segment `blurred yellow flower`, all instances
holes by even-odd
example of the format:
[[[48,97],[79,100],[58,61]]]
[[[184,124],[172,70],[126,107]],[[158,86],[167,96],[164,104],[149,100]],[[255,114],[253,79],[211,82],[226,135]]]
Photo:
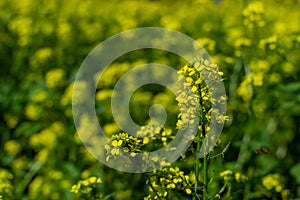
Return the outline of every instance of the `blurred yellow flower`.
[[[17,124],[19,122],[19,118],[18,117],[8,113],[9,114],[5,114],[4,117],[5,120],[9,128],[14,128]]]
[[[26,113],[24,113],[27,118],[34,121],[39,119],[42,114],[42,110],[41,106],[33,104],[29,104],[25,107],[25,111],[24,112]]]
[[[47,61],[49,61],[49,60],[52,56],[53,52],[51,48],[43,48],[39,49],[35,54],[35,58],[36,60],[39,64],[43,64]]]
[[[21,147],[20,143],[16,140],[10,140],[6,142],[4,146],[4,150],[10,155],[14,156],[20,151]]]
[[[43,177],[39,176],[36,176],[30,183],[28,189],[30,195],[34,195],[39,193],[39,191],[43,186]]]
[[[110,136],[120,131],[120,130],[117,124],[115,123],[107,123],[109,124],[105,124],[103,127],[103,132],[108,136]]]
[[[263,73],[256,73],[254,74],[255,73],[251,74],[252,79],[253,81],[253,85],[257,87],[259,87],[263,85],[264,75]]]
[[[120,152],[119,148],[114,148],[111,150],[111,154],[114,155],[119,155],[120,153]]]
[[[237,94],[245,101],[249,101],[252,98],[253,92],[251,85],[250,86],[251,80],[251,76],[249,75],[247,76],[246,76],[245,80],[241,83],[237,90]]]
[[[54,89],[59,88],[65,85],[66,79],[65,75],[65,71],[63,69],[57,68],[59,69],[53,69],[47,72],[46,75],[45,80],[46,78],[46,84],[49,89]]]
[[[200,38],[195,41],[200,44],[204,49],[210,53],[213,53],[215,50],[216,42],[210,38]]]
[[[230,176],[234,173],[230,170],[226,170],[220,173],[220,175],[221,177]]]
[[[284,186],[283,181],[283,177],[279,174],[270,174],[266,176],[265,176],[262,181],[263,186],[267,189],[270,190],[275,189],[276,192],[281,192],[283,190]]]
[[[269,82],[272,83],[278,83],[282,80],[282,76],[278,73],[272,73],[269,78]]]
[[[85,193],[90,191],[89,189],[87,190],[85,189],[90,188],[96,186],[96,184],[98,184],[102,183],[102,182],[101,178],[97,177],[89,177],[83,180],[78,181],[75,185],[72,186],[70,191],[76,194],[77,193],[81,193],[79,192]]]
[[[51,128],[47,128],[36,134],[32,135],[28,143],[34,147],[36,147],[40,146],[47,147],[49,149],[53,148],[56,142],[56,138],[57,138],[56,134]]]
[[[45,101],[46,97],[47,99],[48,93],[45,91],[40,91],[36,93],[35,93],[32,98],[32,101],[35,102],[41,102]]]
[[[282,70],[287,74],[293,74],[291,73],[295,72],[296,68],[295,67],[292,63],[289,62],[285,62],[282,66]]]
[[[29,162],[28,161],[26,157],[21,157],[16,159],[15,159],[12,165],[12,168],[17,171],[19,170],[22,171],[20,170],[25,170],[27,167]]]
[[[44,148],[45,149],[40,150],[36,156],[35,155],[35,160],[41,163],[45,163],[50,159],[52,158],[48,156],[50,156],[50,152],[49,150]]]
[[[235,180],[238,182],[244,182],[249,179],[244,175],[238,172],[234,174]]]
[[[13,178],[13,176],[8,170],[0,168],[0,194],[7,195],[5,196],[11,197],[12,195],[13,186],[11,182],[11,181]]]
[[[58,26],[56,30],[57,30],[57,37],[62,41],[69,41],[70,39],[72,28],[72,26],[67,22],[65,21],[67,20],[60,19],[58,23]]]

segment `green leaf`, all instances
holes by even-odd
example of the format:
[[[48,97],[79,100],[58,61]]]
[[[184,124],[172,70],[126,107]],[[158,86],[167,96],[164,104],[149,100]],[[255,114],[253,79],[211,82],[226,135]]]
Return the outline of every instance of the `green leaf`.
[[[299,163],[295,165],[290,169],[290,173],[294,178],[299,185],[300,183],[300,175],[299,177],[300,171],[300,163]]]

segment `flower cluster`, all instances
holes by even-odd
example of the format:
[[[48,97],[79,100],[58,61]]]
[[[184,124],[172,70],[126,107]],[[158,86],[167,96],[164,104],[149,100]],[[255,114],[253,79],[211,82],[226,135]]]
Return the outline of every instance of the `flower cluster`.
[[[89,177],[89,178],[82,180],[81,180],[76,184],[72,186],[71,191],[72,192],[76,194],[77,193],[89,193],[93,188],[94,187],[98,184],[101,184],[102,182],[101,178],[93,177]]]
[[[269,192],[265,192],[269,195],[275,196],[274,193],[274,192],[280,195],[283,200],[287,200],[290,194],[290,191],[287,189],[285,189],[285,177],[277,173],[273,174],[269,174],[262,178],[262,184]],[[270,191],[272,193],[269,193]]]
[[[244,101],[248,101],[252,98],[253,94],[253,87],[262,87],[264,83],[264,80],[268,74],[269,71],[271,66],[270,67],[270,63],[264,60],[259,60],[255,61],[252,61],[249,66],[251,71],[248,75],[247,74],[237,90],[237,94],[242,97],[242,98]],[[272,76],[269,78],[273,77],[272,80],[276,77]]]
[[[106,151],[106,160],[109,161],[112,157],[113,159],[116,155],[120,155],[120,148],[125,152],[130,152],[130,156],[135,157],[136,153],[147,151],[151,151],[151,150],[160,148],[167,145],[170,140],[174,138],[170,129],[164,128],[160,125],[151,124],[153,125],[142,126],[136,133],[137,137],[132,136],[127,133],[121,133],[113,135],[110,140],[105,146]]]
[[[151,174],[150,178],[148,181],[149,190],[150,194],[146,197],[145,196],[144,200],[157,199],[178,199],[178,196],[191,196],[192,192],[192,184],[188,175],[187,175],[177,167],[166,167],[160,170],[156,171],[155,171]]]
[[[21,150],[21,146],[19,142],[15,140],[10,140],[6,142],[4,146],[5,151],[10,155],[14,156]]]
[[[225,181],[230,181],[235,180],[237,182],[244,182],[248,180],[247,176],[246,176],[243,174],[239,172],[237,172],[235,173],[230,170],[226,170],[220,173],[220,178],[221,176],[224,180]]]
[[[78,199],[87,199],[98,200],[102,199],[102,196],[100,192],[102,183],[102,179],[98,177],[92,176],[82,180],[78,181],[77,184],[73,185],[70,191],[75,194]]]
[[[216,85],[220,84],[224,80],[220,77],[224,72],[219,72],[217,66],[207,60],[197,58],[191,63],[187,65],[180,69],[178,73],[181,75],[178,82],[180,84],[177,98],[181,112],[178,117],[177,128],[187,128],[190,124],[194,124],[196,119],[200,114],[199,124],[198,128],[202,137],[204,136],[203,133],[207,133],[210,129],[209,124],[213,119],[218,123],[223,123],[228,120],[228,116],[226,116],[217,109],[210,106],[218,103],[225,104],[226,98],[225,94],[219,93]],[[212,97],[211,92],[215,92],[221,95],[217,97]],[[199,113],[197,113],[197,107],[199,107]],[[210,138],[211,141],[215,140],[215,138]],[[207,88],[209,84],[210,88]]]
[[[0,198],[3,198],[4,196],[4,200],[6,198],[12,197],[13,187],[11,182],[13,178],[13,176],[10,172],[5,169],[1,169],[0,167]]]
[[[246,27],[250,29],[252,29],[255,27],[261,27],[265,26],[264,13],[264,7],[263,2],[259,1],[253,1],[245,8],[243,12],[244,20],[243,22]]]
[[[59,137],[63,135],[65,132],[65,128],[63,124],[59,121],[52,123],[50,126],[31,136],[29,140],[29,145],[39,152],[36,155],[35,159],[40,162],[44,163],[49,159],[49,155],[50,155],[57,142]]]
[[[239,172],[234,172],[230,170],[227,170],[223,171],[219,174],[222,179],[223,184],[224,183],[223,187],[219,190],[216,196],[216,197],[220,199],[222,195],[223,197],[224,195],[224,199],[229,199],[232,197],[233,193],[233,192],[237,192],[242,189],[241,188],[240,186],[248,180],[248,177],[243,174]]]
[[[65,71],[63,69],[57,68],[59,69],[53,69],[47,72],[45,79],[46,79],[46,83],[48,88],[54,90],[58,88],[60,88],[65,85]]]
[[[277,192],[281,192],[284,188],[284,186],[283,181],[284,181],[283,177],[279,174],[269,174],[263,178],[262,183],[265,188],[269,190],[275,189],[274,190]]]

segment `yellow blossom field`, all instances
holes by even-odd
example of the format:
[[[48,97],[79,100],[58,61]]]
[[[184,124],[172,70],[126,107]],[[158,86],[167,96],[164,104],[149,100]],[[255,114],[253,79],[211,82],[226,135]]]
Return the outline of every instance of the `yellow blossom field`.
[[[0,200],[132,200],[141,199],[192,200],[241,200],[300,200],[300,11],[300,0],[197,0],[179,1],[136,0],[112,1],[47,0],[43,1],[25,0],[0,0],[0,117]],[[207,60],[201,53],[190,62],[173,52],[154,48],[136,49],[119,56],[103,72],[101,79],[97,79],[98,73],[90,72],[90,82],[97,81],[92,92],[88,81],[78,80],[80,69],[88,55],[98,44],[123,32],[144,27],[161,28],[183,34],[197,42],[211,58]],[[124,88],[132,92],[127,110],[136,126],[130,126],[135,134],[123,129],[130,118],[120,115],[123,111],[119,102],[112,104],[113,98],[128,95],[115,92],[119,79],[129,84]],[[98,127],[88,115],[83,114],[75,118],[77,105],[84,105],[92,97],[96,119],[108,140],[105,144],[97,134]],[[178,74],[178,91],[174,94],[173,90],[159,84],[172,78],[163,71],[163,64]],[[133,89],[136,79],[141,79],[145,76],[162,80]],[[139,75],[138,67],[149,63],[159,63],[147,74]],[[180,130],[189,130],[195,127],[194,134],[186,131],[179,142],[172,146]],[[120,41],[143,41],[127,33]],[[214,87],[219,84],[225,89],[214,97]],[[152,123],[154,119],[161,120],[161,116],[166,116],[165,123]],[[179,40],[169,48],[181,47],[184,41]],[[163,42],[172,43],[171,36],[166,35]],[[167,149],[164,153],[150,154],[159,149]],[[154,44],[164,46],[162,41],[150,41]],[[128,73],[135,69],[136,74],[129,77]],[[218,108],[226,105],[226,113]],[[179,156],[170,156],[170,152],[176,152]],[[112,49],[110,53],[114,54],[119,49]],[[212,135],[218,129],[220,134]],[[118,118],[122,123],[116,123]]]

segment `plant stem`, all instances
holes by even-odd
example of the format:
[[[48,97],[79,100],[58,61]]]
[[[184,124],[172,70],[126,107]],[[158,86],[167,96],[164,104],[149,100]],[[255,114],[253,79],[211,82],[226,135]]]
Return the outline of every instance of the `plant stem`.
[[[209,198],[207,197],[208,191],[207,192],[208,188],[207,189],[208,182],[208,162],[207,164],[208,160],[208,155],[205,155],[203,159],[203,170],[204,180],[203,195],[203,200],[207,200]]]
[[[203,180],[204,184],[203,189],[203,200],[207,200],[208,198],[208,178],[208,156],[209,156],[205,149],[204,153],[203,162]],[[202,120],[200,119],[202,135],[204,139],[202,140],[205,141],[206,135],[206,130],[205,123],[206,123],[204,119],[205,119],[205,115],[201,107],[200,109],[201,110],[200,112]],[[202,108],[203,104],[202,95],[201,87],[200,90],[200,96],[199,94],[200,100],[200,105]],[[198,150],[197,148],[198,157],[200,153],[200,146]],[[205,148],[205,144],[202,144],[204,148]],[[200,136],[198,142],[200,143]],[[199,158],[198,159],[199,161]]]
[[[199,93],[199,98],[200,110],[199,108],[200,115],[200,119],[201,131],[198,131],[197,134],[197,145],[196,156],[195,175],[195,186],[194,190],[195,194],[197,194],[197,190],[199,186],[199,175],[200,161],[199,157],[201,146],[201,144],[204,140],[202,142],[201,137],[205,138],[206,137],[205,120],[204,121],[205,116],[202,106],[203,106],[202,95],[202,91],[200,86],[198,87]],[[202,168],[204,169],[203,173],[204,179],[203,196],[203,200],[207,200],[207,194],[208,172],[207,168],[208,168],[207,162],[208,160],[208,154],[207,156],[205,151],[204,153],[203,164],[204,167]],[[192,198],[195,199],[196,197]],[[202,135],[201,133],[202,131]]]
[[[196,159],[195,174],[195,186],[194,190],[195,194],[197,194],[197,190],[199,183],[199,178],[198,180],[199,174],[200,163],[199,154],[201,146],[201,137],[200,139],[201,134],[200,131],[198,131],[197,136],[197,144],[196,157],[195,155]],[[195,199],[195,198],[196,197],[192,198]]]

